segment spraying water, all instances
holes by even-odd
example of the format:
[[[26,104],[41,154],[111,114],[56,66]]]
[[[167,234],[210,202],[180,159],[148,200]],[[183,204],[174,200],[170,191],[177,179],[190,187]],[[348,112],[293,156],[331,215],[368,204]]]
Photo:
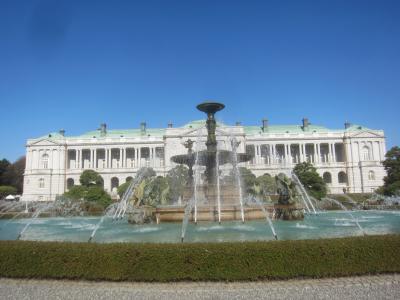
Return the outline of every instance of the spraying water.
[[[343,197],[345,197],[352,206],[353,204],[353,207],[359,208],[360,205],[352,199],[349,195],[345,193],[344,195],[343,193]]]
[[[278,238],[272,222],[270,218],[269,217],[268,213],[265,208],[263,204],[260,200],[255,197],[249,197],[248,200],[249,203],[253,202],[258,205],[259,205],[263,212],[266,218],[266,220],[270,228],[275,239],[276,240],[278,240]]]
[[[238,166],[237,149],[238,144],[236,140],[237,139],[232,138],[231,141],[232,148],[233,154],[233,161],[234,175],[235,175],[239,191],[239,197],[241,212],[241,218],[243,223],[245,222],[244,217],[243,198],[242,187],[240,174]]]
[[[217,199],[218,215],[218,219],[219,225],[221,222],[221,203],[220,190],[219,165],[219,153],[217,149],[216,156],[216,172],[217,190]]]
[[[128,204],[136,188],[141,182],[146,174],[138,174],[135,179],[132,180],[120,201],[118,203],[113,216],[113,219],[119,219],[124,217],[126,212],[128,208]]]
[[[13,203],[8,203],[1,208],[2,213],[3,212],[7,212],[15,208],[21,204],[18,201],[17,203],[11,202]]]
[[[193,196],[188,202],[185,208],[184,215],[182,222],[181,241],[182,242],[183,242],[185,237],[186,231],[188,225],[190,214],[192,210],[195,203],[195,199]]]
[[[353,215],[350,211],[348,211],[346,207],[341,203],[335,199],[329,198],[324,198],[331,202],[336,204],[337,205],[350,216],[360,230],[365,236],[366,234],[364,230],[361,226],[358,221]]]
[[[116,203],[113,203],[107,207],[105,212],[98,223],[97,223],[88,240],[88,242],[91,242],[95,236],[95,235],[97,231],[100,227],[103,222],[104,222],[105,218],[109,216],[110,212],[112,212],[113,209],[115,209]]]
[[[302,195],[310,205],[312,209],[314,214],[316,214],[316,211],[314,206],[305,189],[303,185],[297,176],[293,171],[291,174],[293,179],[300,189]]]
[[[194,166],[195,168],[194,173],[195,171],[194,186],[194,223],[197,224],[197,213],[198,195],[198,186],[200,182],[200,177],[201,177],[199,165],[199,161],[200,143],[201,131],[203,127],[197,131],[196,146],[196,153]]]
[[[32,216],[30,220],[25,226],[19,234],[17,238],[17,240],[20,240],[22,236],[29,227],[33,222],[33,221],[37,219],[41,213],[45,211],[54,205],[54,203],[50,203],[38,209],[37,210]]]
[[[296,191],[300,194],[301,198],[302,199],[306,209],[309,212],[307,213],[311,213],[311,211],[307,202],[307,201],[304,196],[299,186],[297,184],[296,187]]]

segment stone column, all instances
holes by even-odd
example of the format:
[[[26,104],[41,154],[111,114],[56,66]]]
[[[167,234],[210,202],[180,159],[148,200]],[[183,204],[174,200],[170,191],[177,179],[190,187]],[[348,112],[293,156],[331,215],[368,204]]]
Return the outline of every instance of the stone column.
[[[107,148],[105,148],[105,164],[104,168],[109,168],[109,155],[110,157],[109,153],[109,149]]]
[[[306,148],[304,143],[302,143],[301,146],[302,152],[301,150],[302,154],[301,162],[307,161]]]
[[[138,167],[139,169],[142,165],[141,160],[141,147],[139,147],[138,150],[139,150],[138,153]]]
[[[337,161],[336,156],[335,145],[334,141],[332,144],[333,162],[336,162]]]
[[[370,160],[374,160],[373,161],[375,160],[375,156],[374,145],[372,141],[369,142],[371,150],[371,155]]]
[[[80,149],[76,149],[76,169],[80,169],[80,164],[81,154]]]
[[[288,155],[287,152],[287,144],[284,144],[284,153],[283,162],[285,162],[286,164]]]
[[[122,162],[122,166],[120,167],[125,168],[126,166],[126,147],[123,148],[122,157],[123,155]]]
[[[291,156],[290,149],[291,145],[289,144],[287,144],[285,145],[286,149],[286,155],[285,159],[286,163],[291,163]]]
[[[120,152],[119,150],[119,163],[118,167],[121,168],[122,168],[122,163],[123,159],[122,154],[123,156],[123,152],[122,148],[119,148]]]
[[[89,149],[90,153],[89,166],[90,169],[93,169],[93,164],[94,166],[93,160],[94,156],[93,158],[94,154],[93,156],[93,149]]]
[[[314,164],[318,163],[318,158],[317,160],[318,156],[317,151],[317,146],[315,142],[313,145],[314,152],[313,157],[313,162]]]
[[[97,149],[95,149],[97,148],[93,149],[93,164],[92,168],[95,169],[97,168]]]
[[[381,161],[384,156],[384,153],[382,151],[382,146],[380,141],[377,141],[378,145],[379,154],[378,161]]]
[[[328,162],[330,162],[330,164],[333,160],[332,147],[332,143],[330,143],[328,144],[329,148],[328,146],[329,151],[328,158]]]
[[[137,168],[138,168],[138,149],[136,146],[134,149],[134,160],[135,158],[134,167]]]

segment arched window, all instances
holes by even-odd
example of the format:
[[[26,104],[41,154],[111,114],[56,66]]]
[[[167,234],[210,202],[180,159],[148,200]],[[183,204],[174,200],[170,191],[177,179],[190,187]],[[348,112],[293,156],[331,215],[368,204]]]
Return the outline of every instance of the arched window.
[[[43,169],[48,169],[48,166],[49,158],[48,154],[43,154],[41,158],[41,165]]]
[[[347,183],[347,174],[344,172],[342,171],[338,173],[338,182],[341,183]]]
[[[361,158],[363,161],[367,161],[371,160],[371,155],[370,150],[368,146],[364,146],[361,150]]]
[[[39,188],[44,188],[45,186],[45,182],[44,178],[40,178],[39,181]]]
[[[68,178],[67,181],[67,189],[70,189],[73,185],[74,187],[74,179],[70,178]]]
[[[112,179],[111,177],[111,190],[115,189],[113,188],[118,188],[119,184],[119,179],[117,177],[113,177]]]
[[[126,182],[129,182],[133,180],[133,177],[130,176],[126,178]]]
[[[373,180],[375,180],[375,175],[374,171],[370,170],[368,173],[368,179],[372,181]]]
[[[323,179],[325,183],[332,183],[332,178],[331,173],[327,172],[323,173]]]

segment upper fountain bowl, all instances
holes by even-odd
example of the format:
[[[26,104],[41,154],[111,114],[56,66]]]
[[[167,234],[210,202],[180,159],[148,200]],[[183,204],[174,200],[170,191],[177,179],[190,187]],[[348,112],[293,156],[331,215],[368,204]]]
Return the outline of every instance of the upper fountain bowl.
[[[213,114],[225,108],[225,105],[221,103],[215,102],[204,102],[198,105],[197,104],[197,109],[208,114],[209,113]]]

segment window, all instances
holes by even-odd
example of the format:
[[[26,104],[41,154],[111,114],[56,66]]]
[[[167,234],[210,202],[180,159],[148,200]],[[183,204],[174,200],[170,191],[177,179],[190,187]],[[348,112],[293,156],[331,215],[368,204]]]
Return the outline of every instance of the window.
[[[342,171],[338,173],[338,182],[344,184],[342,183],[347,183],[347,174],[344,172]]]
[[[73,185],[74,187],[74,180],[72,178],[68,178],[67,181],[67,187],[68,191]]]
[[[117,177],[113,177],[112,179],[111,177],[111,190],[115,189],[113,188],[118,188],[119,184],[119,179]]]
[[[43,154],[41,160],[41,164],[43,169],[48,169],[49,156],[47,154]]]
[[[367,161],[371,160],[371,155],[369,147],[365,146],[361,149],[361,158],[363,161]]]
[[[375,180],[375,175],[374,170],[373,172],[372,170],[368,172],[368,179],[371,181]]]
[[[323,172],[323,179],[325,183],[332,183],[332,177],[330,173],[329,172],[325,172],[324,174]]]
[[[39,188],[44,188],[45,186],[45,182],[44,178],[40,178],[39,181]]]

